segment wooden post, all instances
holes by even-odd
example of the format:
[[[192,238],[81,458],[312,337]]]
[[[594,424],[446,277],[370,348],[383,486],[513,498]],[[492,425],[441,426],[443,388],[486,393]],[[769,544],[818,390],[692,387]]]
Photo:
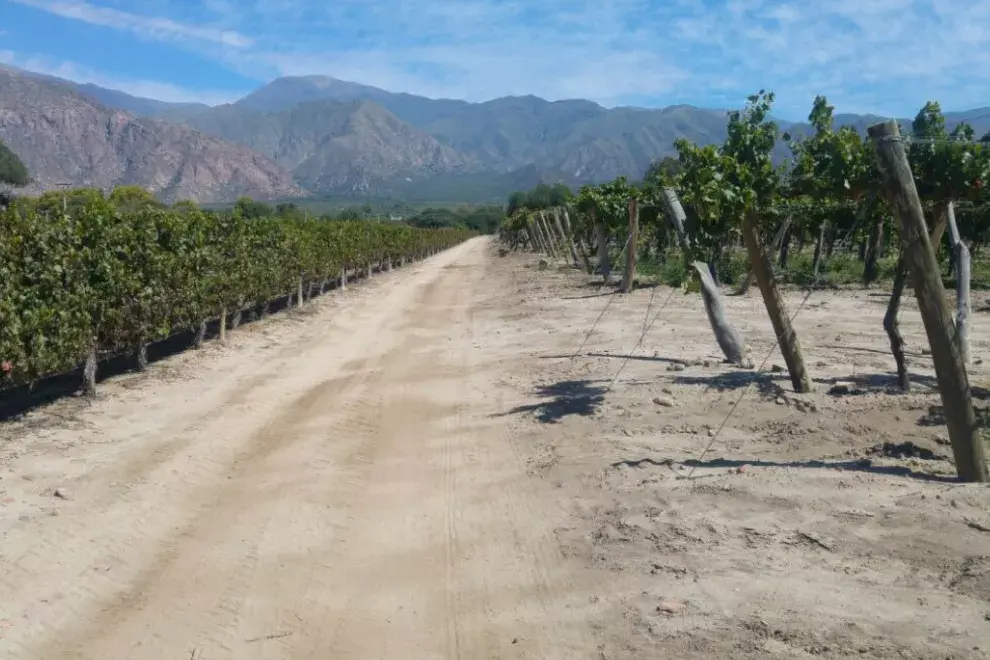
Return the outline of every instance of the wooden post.
[[[708,265],[696,260],[693,265],[700,279],[702,296],[704,301],[708,318],[720,348],[728,361],[736,365],[749,368],[753,366],[746,354],[745,346],[741,337],[728,320],[718,289],[711,275]]]
[[[598,267],[602,275],[605,284],[609,283],[611,274],[611,265],[609,259],[607,241],[607,231],[604,223],[598,219],[595,211],[592,211],[596,235],[596,239],[598,251]]]
[[[574,268],[580,268],[581,265],[574,239],[569,230],[565,231],[561,218],[561,212],[559,208],[553,208],[553,214],[554,222],[563,242],[568,245]]]
[[[896,266],[892,292],[888,303],[888,307],[883,320],[883,325],[889,341],[897,369],[900,391],[910,392],[910,378],[905,357],[904,348],[905,343],[899,329],[898,314],[901,300],[908,273],[907,264],[902,251]]]
[[[533,241],[534,251],[538,253],[545,252],[541,235],[537,228],[535,220],[531,217],[527,222],[528,231]]]
[[[304,276],[300,275],[297,282],[297,308],[302,308],[304,303],[304,282],[303,277]]]
[[[340,290],[346,290],[347,284],[347,271],[346,267],[341,268],[339,279],[340,283]]]
[[[638,226],[639,212],[636,198],[631,198],[628,203],[629,225],[629,244],[627,250],[625,271],[620,290],[623,294],[632,292],[634,286],[637,252],[636,247],[638,243]]]
[[[774,236],[773,243],[769,251],[772,254],[782,250],[782,246],[785,236],[788,232],[794,216],[789,215],[785,219]],[[737,292],[740,295],[745,295],[748,291],[755,278],[752,265],[749,266]],[[782,258],[782,263],[787,260]]]
[[[956,322],[956,332],[955,336],[964,365],[969,365],[971,361],[971,353],[969,335],[971,260],[969,250],[961,238],[956,221],[954,210],[954,203],[950,201],[947,208],[947,222],[953,249],[955,268],[957,301]]]
[[[83,392],[86,397],[96,397],[96,381],[98,361],[97,356],[97,344],[94,338],[86,355],[83,371]]]
[[[589,275],[593,273],[593,267],[584,243],[580,236],[576,234],[570,222],[568,209],[563,209],[563,217],[566,229],[568,233],[576,243],[579,255],[586,271]]]
[[[667,212],[668,217],[673,225],[684,255],[685,265],[686,269],[694,259],[693,250],[689,237],[686,231],[686,225],[687,217],[674,188],[663,188],[663,199]]]
[[[219,332],[218,341],[222,344],[226,343],[227,331],[227,311],[226,307],[222,307],[220,312],[219,323]]]
[[[193,342],[193,347],[196,349],[200,349],[203,345],[205,341],[205,337],[207,328],[207,324],[205,320],[204,320],[199,323]]]
[[[923,210],[897,123],[892,120],[870,126],[868,132],[874,146],[887,200],[900,220],[907,264],[912,276],[916,295],[930,345],[939,388],[959,478],[967,482],[987,482],[988,476],[982,441],[978,428],[965,366],[954,337],[954,329],[932,244],[928,235]]]
[[[794,391],[798,393],[811,392],[811,381],[805,366],[800,344],[775,281],[771,263],[761,243],[755,221],[755,212],[751,211],[744,215],[742,224],[743,234],[754,271],[765,305],[776,335],[777,342],[788,369]]]
[[[135,343],[135,358],[136,366],[139,371],[146,371],[148,367],[147,342],[143,338],[139,338]]]
[[[823,219],[822,223],[819,230],[819,235],[816,244],[813,260],[813,276],[815,281],[817,281],[823,256],[825,251],[825,241],[828,222],[827,219]]]
[[[542,231],[545,242],[547,246],[548,252],[552,259],[556,260],[558,258],[556,249],[555,249],[553,236],[545,217],[545,213],[540,211],[537,218],[537,222]]]

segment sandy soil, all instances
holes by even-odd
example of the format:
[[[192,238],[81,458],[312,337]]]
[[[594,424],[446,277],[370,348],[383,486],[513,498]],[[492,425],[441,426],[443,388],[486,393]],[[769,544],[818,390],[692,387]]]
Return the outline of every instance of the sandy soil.
[[[0,657],[124,659],[495,658],[986,658],[990,650],[990,489],[955,483],[920,321],[913,307],[902,314],[917,386],[911,395],[895,394],[882,327],[883,295],[815,293],[795,320],[819,391],[797,397],[771,359],[764,375],[722,365],[699,298],[660,288],[609,297],[574,271],[538,270],[532,256],[497,256],[489,240],[477,239],[439,256],[230,334],[230,341],[155,364],[149,372],[106,382],[96,403],[67,399],[0,428]],[[771,346],[772,333],[758,297],[727,298],[728,308],[760,363]],[[975,355],[990,355],[990,318],[979,312],[973,331]],[[982,398],[990,369],[979,363],[971,376]],[[836,379],[856,385],[847,396],[826,393]],[[647,309],[660,313],[639,347]]]

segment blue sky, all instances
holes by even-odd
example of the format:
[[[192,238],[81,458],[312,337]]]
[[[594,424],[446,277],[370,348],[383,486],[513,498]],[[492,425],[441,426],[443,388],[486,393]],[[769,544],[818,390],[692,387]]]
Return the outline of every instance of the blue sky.
[[[990,106],[990,0],[485,0],[25,0],[0,0],[0,62],[166,101],[230,102],[279,75],[322,74],[397,91],[477,101],[508,95],[534,94],[548,99],[587,98],[606,105],[664,106],[682,102],[707,107],[739,107],[750,93],[765,87],[777,93],[776,114],[787,119],[804,119],[816,94],[824,92],[839,111],[911,117],[926,100],[939,100],[947,111]]]

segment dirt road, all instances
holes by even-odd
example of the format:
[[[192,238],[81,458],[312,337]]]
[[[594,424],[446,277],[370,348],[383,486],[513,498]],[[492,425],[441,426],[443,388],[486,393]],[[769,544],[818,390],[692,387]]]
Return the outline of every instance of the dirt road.
[[[141,377],[106,387],[99,403],[77,413],[74,424],[37,430],[34,442],[8,450],[5,495],[0,573],[0,655],[6,658],[204,658],[417,658],[578,657],[588,646],[582,627],[568,623],[567,597],[575,588],[551,534],[559,516],[542,483],[532,481],[500,414],[508,403],[492,395],[476,315],[490,288],[487,241],[476,240],[427,261],[353,289],[293,320],[277,320],[232,335],[232,346],[174,359],[172,382]]]
[[[532,256],[497,257],[490,240],[481,239],[232,333],[227,346],[209,345],[103,384],[98,402],[67,399],[0,427],[0,657],[14,660],[277,659],[724,658],[986,658],[990,642],[990,488],[954,484],[918,312],[908,304],[902,319],[916,392],[895,394],[881,325],[883,294],[816,294],[795,322],[818,390],[803,396],[789,393],[785,374],[742,371],[720,364],[699,299],[659,287],[612,298],[574,271],[539,270]],[[758,297],[727,298],[729,313],[761,360],[774,338]],[[990,355],[990,322],[978,311],[972,331],[976,356]],[[647,310],[660,317],[639,346]],[[990,367],[977,364],[972,382],[986,385]],[[836,379],[853,384],[845,395],[827,394]]]

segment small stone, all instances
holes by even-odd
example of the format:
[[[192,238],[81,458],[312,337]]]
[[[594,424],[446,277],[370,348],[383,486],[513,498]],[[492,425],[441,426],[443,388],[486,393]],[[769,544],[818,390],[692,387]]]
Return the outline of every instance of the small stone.
[[[748,470],[749,466],[747,465],[741,465],[736,469],[736,473],[741,474],[745,474]]]
[[[673,393],[671,389],[666,387],[663,387],[661,391],[663,394],[672,395]]]
[[[706,430],[709,437],[715,437],[716,433],[716,429],[710,428]]]
[[[54,496],[60,499],[66,500],[70,499],[70,498],[66,490],[62,488],[56,488],[53,493]]]
[[[704,360],[703,365],[707,368],[712,366],[712,361],[710,360]]]
[[[838,381],[833,384],[828,393],[834,395],[840,395],[851,394],[855,392],[856,388],[853,383],[845,381]]]
[[[675,372],[680,372],[686,369],[685,365],[681,363],[676,363],[668,366],[666,371]]]
[[[670,616],[682,612],[685,608],[685,604],[678,601],[664,599],[661,601],[657,607],[657,612],[663,614]]]
[[[673,401],[668,398],[664,397],[658,397],[653,398],[653,403],[659,406],[668,407],[673,407],[674,405]]]
[[[982,358],[974,358],[973,360],[973,364],[975,365],[979,365],[983,364],[983,362]]]
[[[783,397],[779,396],[778,396],[774,402],[778,405],[785,405],[786,401]]]
[[[784,372],[784,368],[781,365],[777,364],[773,364],[770,370],[774,373],[780,373]]]
[[[931,355],[931,351],[930,347],[923,347],[921,351],[922,355]]]

